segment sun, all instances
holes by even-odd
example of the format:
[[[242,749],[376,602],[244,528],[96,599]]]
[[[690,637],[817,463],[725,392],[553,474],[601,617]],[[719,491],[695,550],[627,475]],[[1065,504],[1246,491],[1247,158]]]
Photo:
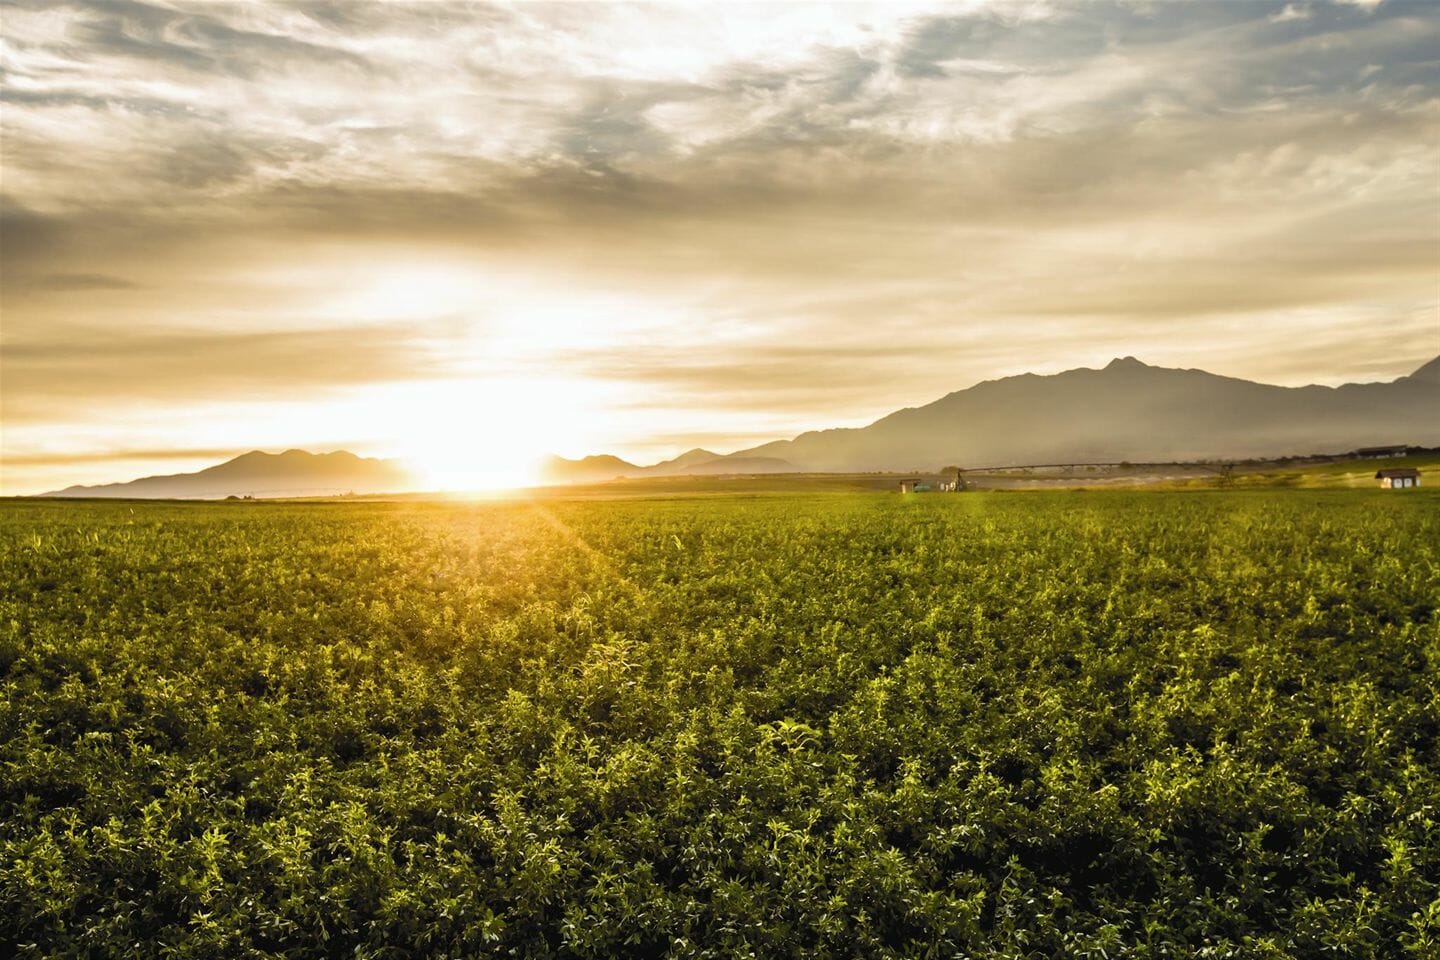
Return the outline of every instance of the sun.
[[[422,386],[415,400],[414,429],[406,442],[405,458],[427,488],[454,491],[510,488],[536,484],[552,431],[553,411],[538,403],[537,392],[524,383],[492,379],[433,382]]]
[[[507,490],[537,485],[542,479],[540,457],[518,459],[511,454],[500,458],[479,455],[470,451],[458,451],[447,449],[438,449],[424,452],[410,461],[418,483],[425,490],[458,492]]]
[[[626,434],[619,428],[634,421],[638,389],[607,372],[588,373],[580,359],[590,354],[606,357],[673,325],[674,315],[630,291],[591,288],[582,282],[560,283],[554,275],[506,272],[490,264],[397,257],[385,261],[346,264],[354,280],[349,291],[327,303],[334,316],[406,329],[421,358],[410,378],[366,387],[364,409],[349,430],[376,438],[374,446],[406,462],[424,489],[452,491],[511,489],[542,482],[544,461],[552,455],[577,456],[603,449]]]
[[[531,486],[543,481],[543,463],[556,452],[589,449],[587,425],[595,407],[584,383],[552,377],[479,377],[417,383],[397,393],[393,402],[404,411],[402,419],[408,425],[398,451],[425,489],[449,491],[492,490]]]

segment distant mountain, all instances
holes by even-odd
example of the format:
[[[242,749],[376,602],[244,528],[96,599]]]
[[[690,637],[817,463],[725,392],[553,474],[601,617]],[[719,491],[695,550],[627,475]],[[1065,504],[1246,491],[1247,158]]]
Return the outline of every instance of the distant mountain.
[[[639,476],[645,469],[613,455],[593,455],[574,460],[552,455],[541,467],[540,480],[545,483],[559,484],[568,483],[587,483],[602,482],[624,477]]]
[[[91,486],[75,486],[43,495],[53,497],[85,497],[219,499],[229,496],[278,497],[305,496],[327,496],[348,493],[381,493],[412,489],[415,479],[398,462],[361,457],[346,451],[318,454],[294,449],[278,454],[253,451],[199,472],[147,477],[128,482]]]
[[[648,468],[648,472],[655,473],[684,473],[700,467],[715,460],[721,459],[721,455],[701,448],[693,448],[670,460],[660,462]]]
[[[641,468],[641,475],[741,475],[798,472],[797,466],[778,458],[746,456],[739,454],[723,455],[699,448],[695,448],[670,460],[661,462],[649,467]]]
[[[1440,446],[1440,357],[1394,382],[1287,388],[1214,375],[1200,370],[1153,367],[1127,356],[1098,369],[1081,368],[1049,376],[1028,374],[980,383],[924,406],[897,411],[863,428],[822,430],[736,452],[733,458],[776,457],[808,472],[931,469],[950,464],[969,467],[1121,460],[1159,462],[1206,459],[1267,457],[1337,451],[1389,443]]]
[[[746,475],[802,472],[794,463],[776,457],[752,456],[733,454],[693,464],[677,472],[689,475]]]
[[[741,475],[800,472],[793,464],[779,458],[719,454],[696,448],[674,458],[648,466],[641,466],[611,455],[593,455],[574,460],[552,455],[542,467],[540,477],[542,483],[554,484],[607,482],[611,480],[663,476],[702,475]]]
[[[1440,357],[1436,357],[1419,368],[1406,378],[1431,383],[1440,384]]]
[[[968,468],[1089,462],[1151,462],[1259,458],[1343,451],[1392,444],[1440,447],[1440,356],[1394,382],[1287,388],[1186,369],[1157,368],[1125,356],[1100,369],[1080,368],[1049,376],[1027,374],[983,382],[920,407],[898,410],[865,427],[814,431],[724,455],[698,448],[646,467],[609,455],[550,459],[541,467],[540,483],[586,483],[654,476],[910,470],[927,471],[953,464]],[[142,478],[128,483],[72,487],[46,495],[60,497],[217,498],[228,496],[278,497],[390,492],[415,489],[415,480],[399,462],[364,458],[342,451],[319,455],[293,449],[281,454],[253,452],[196,473]]]

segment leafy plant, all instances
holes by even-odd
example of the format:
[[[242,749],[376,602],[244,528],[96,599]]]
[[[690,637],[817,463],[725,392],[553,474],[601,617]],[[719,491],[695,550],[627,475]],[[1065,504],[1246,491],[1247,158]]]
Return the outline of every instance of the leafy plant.
[[[1041,957],[1431,956],[1440,900],[1440,510],[1430,492],[1240,491],[902,498],[884,494],[496,504],[7,504],[0,516],[0,936],[18,956]]]

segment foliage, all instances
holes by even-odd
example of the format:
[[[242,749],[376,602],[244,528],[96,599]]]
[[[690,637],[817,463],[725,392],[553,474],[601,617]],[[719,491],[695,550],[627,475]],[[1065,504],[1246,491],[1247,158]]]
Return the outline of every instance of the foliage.
[[[1435,956],[1440,935],[1440,501],[1427,489],[1405,497],[1370,491],[1061,493],[461,504],[7,504],[0,519],[0,939],[21,956],[310,957],[1306,957]]]

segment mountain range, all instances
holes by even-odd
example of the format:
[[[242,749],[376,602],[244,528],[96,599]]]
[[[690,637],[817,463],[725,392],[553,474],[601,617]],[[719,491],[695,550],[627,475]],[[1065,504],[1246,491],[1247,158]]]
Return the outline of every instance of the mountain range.
[[[803,472],[801,468],[784,459],[767,456],[747,456],[739,453],[722,455],[696,447],[675,458],[648,466],[641,466],[611,455],[595,455],[572,460],[556,456],[548,459],[541,469],[541,479],[553,483],[600,482],[620,478],[691,475],[744,475]]]
[[[923,406],[898,410],[864,427],[813,431],[723,455],[699,448],[646,467],[609,455],[551,459],[542,467],[541,480],[547,483],[599,482],[632,477],[810,472],[931,471],[950,464],[971,468],[1087,462],[1164,462],[1277,457],[1341,451],[1386,444],[1440,446],[1440,357],[1391,382],[1295,387],[1268,385],[1196,370],[1155,367],[1125,356],[1100,369],[1081,368],[1047,376],[1027,374],[978,383]],[[414,487],[409,471],[400,462],[361,458],[345,451],[320,455],[293,450],[280,454],[252,452],[197,473],[145,478],[126,483],[66,488],[47,497],[150,497],[299,496],[398,491]]]
[[[43,495],[51,497],[103,497],[177,499],[216,499],[232,496],[265,498],[342,495],[346,493],[391,492],[408,489],[415,485],[410,471],[397,461],[361,457],[346,450],[320,454],[294,449],[276,454],[252,451],[198,472],[146,477],[127,482],[90,486],[75,486]]]
[[[896,411],[864,427],[813,431],[722,456],[696,449],[676,459],[645,468],[608,455],[550,462],[546,477],[558,483],[681,473],[862,472],[896,470],[933,470],[944,465],[975,467],[1086,462],[1159,462],[1276,457],[1346,450],[1385,443],[1440,444],[1440,356],[1393,382],[1287,388],[1216,375],[1201,370],[1154,367],[1127,356],[1098,369],[1080,368],[1049,376],[1027,374],[983,382],[920,407]]]
[[[1050,376],[1023,375],[983,382],[918,408],[899,410],[863,428],[816,431],[742,451],[736,456],[781,458],[815,472],[926,468],[950,463],[968,467],[1085,462],[1166,462],[1192,460],[1258,458],[1340,451],[1383,443],[1440,444],[1440,357],[1394,382],[1287,388],[1214,375],[1201,370],[1159,368],[1126,356],[1100,369],[1077,369]]]

